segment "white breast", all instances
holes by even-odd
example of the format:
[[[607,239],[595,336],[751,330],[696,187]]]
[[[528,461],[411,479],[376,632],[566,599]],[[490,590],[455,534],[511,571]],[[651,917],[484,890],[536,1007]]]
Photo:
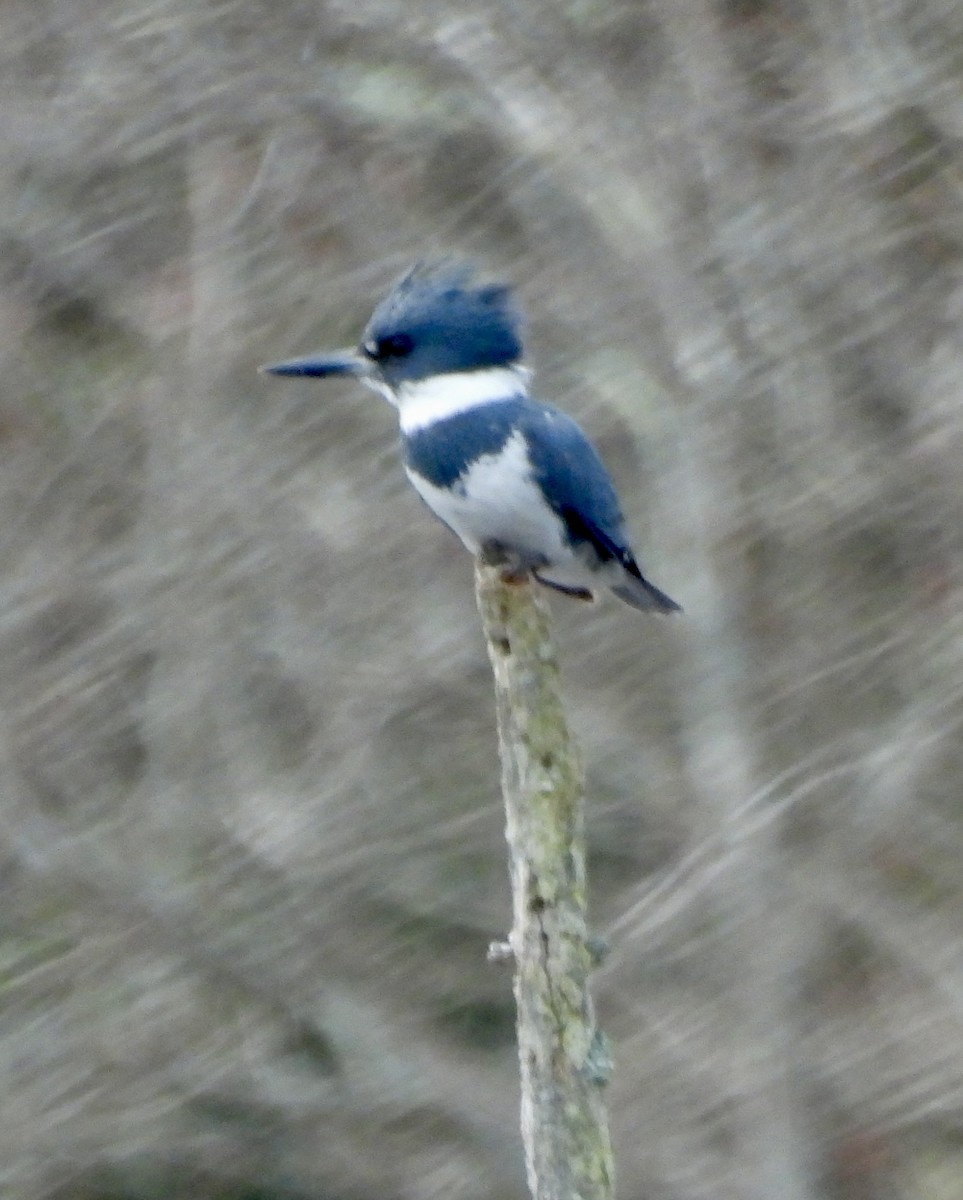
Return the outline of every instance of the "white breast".
[[[428,505],[461,539],[472,553],[478,554],[484,542],[497,541],[510,548],[540,556],[550,563],[571,558],[565,539],[562,522],[546,503],[532,476],[524,438],[517,433],[511,436],[499,452],[479,458],[463,477],[458,492],[436,486],[410,469],[406,471],[412,484]]]

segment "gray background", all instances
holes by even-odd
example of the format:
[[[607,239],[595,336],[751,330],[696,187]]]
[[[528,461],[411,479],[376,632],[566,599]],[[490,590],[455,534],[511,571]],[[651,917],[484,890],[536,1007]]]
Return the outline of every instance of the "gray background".
[[[456,250],[518,285],[540,391],[581,420],[610,464],[645,567],[687,610],[680,621],[647,620],[620,606],[553,602],[573,722],[587,760],[593,923],[613,944],[595,991],[618,1061],[610,1096],[622,1198],[653,1200],[956,1200],[963,1195],[961,450],[963,267],[963,8],[948,0],[639,0],[306,3],[295,0],[6,0],[0,99],[0,1193],[15,1200],[492,1200],[523,1196],[509,974],[483,962],[509,918],[489,672],[473,603],[470,560],[403,482],[391,409],[360,389],[259,377],[258,362],[353,342],[382,290],[417,256]]]

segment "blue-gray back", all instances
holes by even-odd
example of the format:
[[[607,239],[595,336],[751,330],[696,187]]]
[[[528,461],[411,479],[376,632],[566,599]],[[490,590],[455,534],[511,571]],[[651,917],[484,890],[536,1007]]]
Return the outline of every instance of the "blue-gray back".
[[[554,511],[561,517],[573,541],[590,541],[603,558],[609,558],[625,549],[624,523],[617,496],[599,455],[575,421],[561,411],[519,395],[460,412],[402,438],[406,465],[438,487],[457,488],[459,479],[480,456],[497,454],[516,430],[525,438],[534,477]]]

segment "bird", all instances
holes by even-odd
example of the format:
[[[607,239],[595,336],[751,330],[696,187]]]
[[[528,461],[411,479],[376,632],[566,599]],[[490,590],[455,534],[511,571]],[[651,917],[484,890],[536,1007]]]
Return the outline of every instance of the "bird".
[[[483,280],[475,266],[462,260],[421,261],[409,269],[375,308],[357,349],[318,353],[262,366],[261,371],[280,377],[351,377],[379,393],[397,409],[405,473],[428,508],[483,562],[499,568],[506,582],[533,580],[564,595],[590,601],[604,588],[635,609],[662,614],[681,612],[680,606],[644,576],[629,543],[620,503],[608,473],[594,446],[571,416],[532,397],[529,388],[530,372],[523,364],[521,317],[508,284]]]

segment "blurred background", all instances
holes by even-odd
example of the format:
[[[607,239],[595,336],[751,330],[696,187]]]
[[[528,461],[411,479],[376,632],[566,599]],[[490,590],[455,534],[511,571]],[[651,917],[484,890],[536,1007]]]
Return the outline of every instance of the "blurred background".
[[[383,0],[5,0],[0,81],[0,888],[0,1195],[12,1200],[503,1200],[524,1196],[510,974],[484,961],[510,917],[489,670],[473,602],[471,560],[404,483],[391,409],[361,388],[259,377],[259,362],[355,342],[375,301],[414,258],[455,251],[517,286],[540,394],[573,413],[596,441],[616,480],[644,567],[687,611],[673,622],[552,598],[572,720],[587,762],[592,920],[612,948],[594,988],[617,1063],[609,1095],[624,1200],[955,1200],[963,1195],[963,623],[960,600],[963,541],[963,8],[954,0],[446,0],[403,5]]]

